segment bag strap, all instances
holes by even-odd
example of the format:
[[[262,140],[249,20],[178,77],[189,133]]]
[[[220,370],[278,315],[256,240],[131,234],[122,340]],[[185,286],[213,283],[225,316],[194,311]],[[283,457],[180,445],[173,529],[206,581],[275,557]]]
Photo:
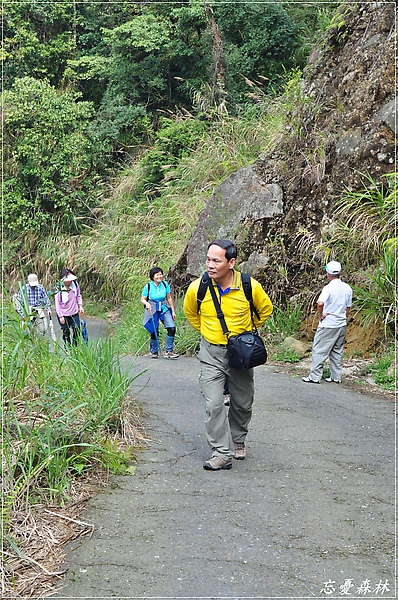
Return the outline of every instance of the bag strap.
[[[214,289],[214,285],[210,282],[209,287],[213,302],[216,309],[216,313],[221,325],[223,333],[228,338],[230,332],[227,327],[224,315],[221,309],[221,307],[217,297]]]
[[[245,273],[241,273],[242,284],[246,299],[247,299],[250,305],[251,317],[253,323],[253,312],[259,320],[260,316],[254,304],[252,295],[252,291],[251,278],[249,274]],[[207,288],[209,287],[210,278],[207,272],[205,271],[202,276],[198,290],[197,295],[197,314],[199,314],[202,302],[205,296]],[[212,287],[210,286],[210,292]]]
[[[207,272],[208,271],[205,271],[202,276],[202,278],[198,289],[197,296],[197,314],[199,314],[202,302],[206,293],[206,291],[209,285],[210,278]]]
[[[212,283],[208,279],[207,284],[209,288],[213,301],[216,311],[217,316],[220,321],[223,333],[228,338],[230,332],[226,324],[225,318]],[[254,323],[253,318],[253,311],[258,318],[259,316],[253,302],[250,277],[248,274],[241,273],[244,290],[246,298],[249,302],[250,306],[251,318],[253,328],[256,333],[257,329]],[[203,278],[202,280],[201,285],[203,281]]]

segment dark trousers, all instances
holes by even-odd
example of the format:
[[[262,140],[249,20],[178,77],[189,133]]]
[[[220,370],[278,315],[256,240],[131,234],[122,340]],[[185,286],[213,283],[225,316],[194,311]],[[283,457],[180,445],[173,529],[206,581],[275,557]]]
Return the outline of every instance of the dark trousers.
[[[78,336],[80,336],[80,323],[79,314],[77,313],[74,315],[64,317],[65,323],[61,325],[60,320],[58,314],[57,316],[62,332],[63,340],[65,345],[71,345],[73,342],[73,345],[77,345]],[[72,332],[72,341],[71,338],[71,330]]]

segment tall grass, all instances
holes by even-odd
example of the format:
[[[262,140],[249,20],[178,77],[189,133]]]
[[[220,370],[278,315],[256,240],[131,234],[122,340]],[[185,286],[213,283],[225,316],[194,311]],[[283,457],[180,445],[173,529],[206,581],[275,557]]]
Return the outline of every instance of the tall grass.
[[[397,284],[398,262],[398,247],[390,247],[386,246],[379,264],[367,270],[362,274],[361,285],[354,285],[355,311],[361,315],[361,323],[365,326],[369,326],[373,323],[383,321],[385,337],[395,335],[397,331],[397,319],[398,301]]]
[[[381,184],[377,184],[369,174],[362,174],[362,189],[356,191],[346,190],[336,204],[330,227],[326,230],[320,240],[313,232],[302,230],[297,233],[296,240],[298,252],[310,261],[323,262],[336,259],[344,263],[346,270],[356,270],[358,265],[362,265],[365,269],[378,262],[383,255],[385,245],[396,239],[397,233],[397,173],[393,172],[382,176]]]
[[[5,536],[9,535],[9,524],[13,515],[34,504],[55,501],[62,503],[68,501],[68,491],[73,479],[91,471],[101,465],[106,469],[118,468],[132,458],[131,449],[109,445],[109,440],[123,438],[123,421],[129,386],[137,375],[126,375],[121,369],[118,353],[111,338],[86,344],[81,342],[67,353],[56,343],[52,349],[49,338],[25,329],[18,317],[14,317],[10,306],[3,319],[1,336],[3,397],[1,406],[2,428],[2,518]]]
[[[114,183],[111,190],[104,190],[104,199],[96,214],[99,221],[82,235],[73,239],[61,236],[56,232],[51,236],[33,241],[35,269],[49,280],[66,264],[77,272],[84,289],[104,300],[110,299],[117,304],[136,300],[152,266],[158,262],[166,272],[179,259],[196,223],[198,214],[219,183],[236,170],[253,162],[263,152],[272,146],[288,125],[293,132],[295,120],[294,114],[300,101],[300,71],[286,75],[285,94],[282,101],[263,94],[258,97],[255,105],[246,107],[238,116],[212,115],[200,142],[189,154],[178,160],[174,157],[170,168],[164,170],[164,179],[152,186],[143,186],[144,173],[140,159],[125,169]],[[193,128],[196,121],[192,118]]]
[[[298,304],[293,304],[289,302],[285,303],[279,302],[281,303],[275,303],[273,312],[262,328],[262,332],[269,334],[280,342],[284,340],[285,337],[293,335],[299,331],[302,314],[302,307]]]
[[[397,215],[397,184],[398,174],[394,172],[383,176],[381,185],[377,185],[369,174],[362,175],[363,187],[360,191],[347,191],[337,203],[335,214],[339,224],[332,238],[337,240],[346,239],[348,229],[351,242],[349,248],[351,257],[368,262],[383,254],[383,247],[388,239],[396,237],[398,220]],[[354,249],[355,257],[351,256]]]

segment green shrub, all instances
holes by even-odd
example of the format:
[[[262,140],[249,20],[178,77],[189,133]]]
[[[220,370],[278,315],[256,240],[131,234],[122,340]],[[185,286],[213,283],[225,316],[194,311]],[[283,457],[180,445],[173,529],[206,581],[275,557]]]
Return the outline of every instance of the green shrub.
[[[83,217],[87,219],[93,216],[90,210],[96,205],[98,178],[103,169],[101,149],[92,144],[87,131],[94,114],[94,109],[91,103],[79,101],[80,93],[58,92],[46,81],[39,81],[29,77],[16,79],[11,89],[3,91],[2,98],[4,117],[7,123],[4,133],[3,205],[4,231],[11,237],[26,232],[43,232],[53,228],[70,233],[81,231]]]
[[[397,268],[398,250],[394,247],[386,247],[381,261],[379,265],[368,269],[363,275],[363,280],[360,286],[353,286],[354,296],[354,302],[353,309],[361,314],[361,323],[367,325],[379,321],[383,321],[385,336],[393,335],[396,330],[397,322]]]
[[[187,119],[180,121],[173,121],[170,119],[161,119],[160,123],[161,127],[157,134],[155,143],[153,148],[148,150],[141,161],[142,179],[140,186],[142,190],[147,190],[158,184],[164,179],[166,172],[170,172],[178,163],[178,161],[191,153],[199,143],[203,136],[206,126],[205,122],[194,119]]]

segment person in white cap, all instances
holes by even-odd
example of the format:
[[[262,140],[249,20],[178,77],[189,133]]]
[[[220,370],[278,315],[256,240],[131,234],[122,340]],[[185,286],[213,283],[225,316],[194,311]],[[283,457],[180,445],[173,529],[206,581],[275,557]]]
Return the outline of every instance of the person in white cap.
[[[32,324],[40,333],[45,334],[48,327],[48,321],[46,313],[51,317],[51,304],[45,288],[39,283],[38,276],[33,273],[28,275],[26,286],[21,288],[17,295],[15,305],[17,311],[20,315],[23,321],[29,319]],[[29,314],[25,314],[28,306]]]
[[[325,267],[327,277],[329,282],[322,290],[317,302],[319,324],[313,342],[310,376],[301,378],[306,383],[314,383],[319,384],[322,376],[325,361],[329,356],[330,368],[330,377],[324,379],[328,382],[341,383],[343,349],[345,341],[347,325],[347,316],[352,303],[352,288],[340,279],[341,265],[338,261],[331,261]]]
[[[65,347],[77,344],[78,337],[80,334],[80,318],[84,319],[84,311],[81,293],[79,285],[77,281],[77,276],[69,269],[63,269],[61,272],[61,286],[60,291],[55,294],[55,303],[58,320],[61,327]],[[72,341],[71,338],[71,329],[72,331]]]

